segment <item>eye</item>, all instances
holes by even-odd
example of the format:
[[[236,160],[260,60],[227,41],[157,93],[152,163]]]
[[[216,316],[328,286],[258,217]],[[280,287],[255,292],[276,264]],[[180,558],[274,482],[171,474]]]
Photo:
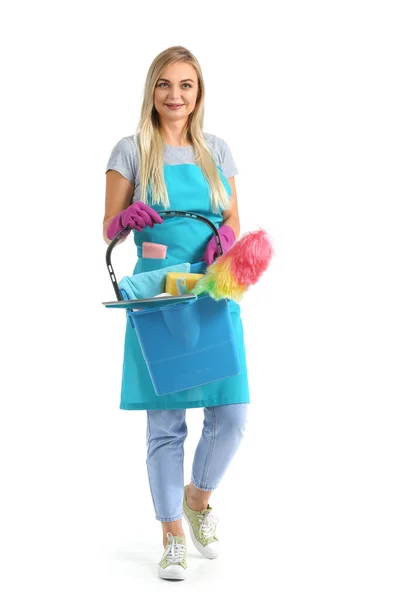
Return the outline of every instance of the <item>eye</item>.
[[[158,87],[162,87],[164,85],[169,85],[165,82],[160,82],[158,85]],[[187,86],[190,88],[192,88],[192,85],[188,83],[185,83],[182,85]]]

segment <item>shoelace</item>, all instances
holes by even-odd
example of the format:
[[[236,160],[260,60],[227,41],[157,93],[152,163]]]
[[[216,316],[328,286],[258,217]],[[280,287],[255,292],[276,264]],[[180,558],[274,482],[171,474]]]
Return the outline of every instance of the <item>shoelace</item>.
[[[185,546],[182,544],[177,543],[171,533],[168,532],[167,535],[168,543],[165,550],[165,557],[168,563],[178,563],[182,562],[184,558]]]
[[[212,513],[208,513],[205,515],[197,515],[200,523],[200,533],[206,538],[214,537],[216,526],[218,523],[218,519]]]

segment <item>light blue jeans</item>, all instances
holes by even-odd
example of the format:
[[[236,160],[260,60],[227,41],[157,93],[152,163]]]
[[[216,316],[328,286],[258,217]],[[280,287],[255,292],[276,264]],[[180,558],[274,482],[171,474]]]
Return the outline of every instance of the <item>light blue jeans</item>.
[[[147,410],[147,467],[150,487],[157,521],[169,522],[179,520],[183,513],[182,508],[184,481],[184,443],[187,435],[186,410]],[[206,491],[214,490],[218,486],[242,439],[247,421],[247,403],[204,408],[204,418],[202,434],[195,452],[192,468],[191,479],[196,487]]]

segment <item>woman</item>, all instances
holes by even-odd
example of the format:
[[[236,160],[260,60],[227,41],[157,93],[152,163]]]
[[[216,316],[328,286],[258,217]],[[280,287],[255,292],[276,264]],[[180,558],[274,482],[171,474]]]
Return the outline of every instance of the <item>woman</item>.
[[[138,258],[133,274],[186,262],[211,264],[215,258],[216,243],[209,227],[201,222],[186,218],[170,217],[162,219],[159,213],[165,210],[181,210],[206,216],[218,228],[224,253],[230,248],[240,233],[240,227],[234,177],[238,173],[229,148],[222,138],[203,132],[204,106],[204,83],[200,66],[194,56],[185,47],[170,47],[156,57],[150,67],[146,81],[140,123],[136,134],[121,139],[113,149],[106,168],[106,197],[103,235],[107,244],[127,225],[133,229]],[[147,467],[156,519],[162,522],[164,552],[158,567],[159,575],[167,579],[184,579],[186,572],[186,546],[182,517],[187,519],[191,536],[196,547],[205,557],[214,558],[218,555],[217,521],[208,502],[212,492],[219,484],[242,439],[246,423],[249,395],[242,325],[238,303],[228,301],[240,360],[240,375],[160,397],[156,395],[134,330],[127,319],[120,409],[147,411]],[[186,408],[204,407],[203,431],[195,453],[190,483],[184,488],[183,475],[184,442],[187,434],[185,418]]]

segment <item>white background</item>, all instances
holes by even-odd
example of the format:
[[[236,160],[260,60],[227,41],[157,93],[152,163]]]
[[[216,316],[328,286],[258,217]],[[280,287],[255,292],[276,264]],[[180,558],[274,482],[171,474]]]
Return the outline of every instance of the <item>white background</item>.
[[[1,96],[2,247],[1,374],[1,573],[2,598],[90,598],[175,597],[177,591],[198,598],[250,594],[271,599],[399,599],[399,293],[399,219],[395,216],[399,201],[399,22],[394,1],[296,1],[270,2],[20,2],[1,10],[2,91]],[[248,292],[242,304],[252,399],[247,435],[212,503],[226,551],[216,562],[203,559],[188,541],[189,574],[184,584],[158,580],[156,566],[162,551],[160,525],[154,518],[145,465],[145,413],[119,410],[125,315],[106,310],[100,302],[115,299],[105,264],[106,245],[102,238],[106,164],[114,143],[137,129],[146,73],[155,55],[171,45],[186,45],[201,63],[206,85],[205,130],[227,140],[240,172],[236,178],[242,232],[264,227],[273,238],[276,255],[261,281]],[[189,436],[186,445],[186,480],[202,423],[202,411],[188,411]],[[113,264],[119,277],[131,273],[134,259],[133,242],[116,247]]]

